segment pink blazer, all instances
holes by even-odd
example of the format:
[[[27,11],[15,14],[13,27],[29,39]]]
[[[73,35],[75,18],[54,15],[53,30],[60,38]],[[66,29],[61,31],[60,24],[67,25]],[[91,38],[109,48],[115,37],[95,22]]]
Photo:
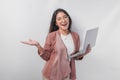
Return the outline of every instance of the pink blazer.
[[[41,53],[39,49],[38,48],[38,53],[46,62],[46,63],[42,71],[43,76],[47,78],[49,80],[63,80],[69,75],[71,76],[69,77],[73,80],[76,80],[76,75],[75,62],[76,58],[75,58],[71,59],[70,63],[67,57],[67,50],[60,36],[60,32],[59,31],[55,31],[50,33],[49,33],[46,40],[43,51]],[[79,51],[80,46],[80,42],[79,35],[77,33],[73,32],[71,32],[74,43],[75,48],[73,53],[71,54],[74,54]],[[80,57],[76,59],[82,60],[81,59],[84,57]]]

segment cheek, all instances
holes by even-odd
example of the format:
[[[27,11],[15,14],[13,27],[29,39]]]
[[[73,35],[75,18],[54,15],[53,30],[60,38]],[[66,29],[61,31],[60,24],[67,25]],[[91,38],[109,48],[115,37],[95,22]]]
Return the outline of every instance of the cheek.
[[[60,22],[58,21],[56,21],[56,25],[60,25]]]

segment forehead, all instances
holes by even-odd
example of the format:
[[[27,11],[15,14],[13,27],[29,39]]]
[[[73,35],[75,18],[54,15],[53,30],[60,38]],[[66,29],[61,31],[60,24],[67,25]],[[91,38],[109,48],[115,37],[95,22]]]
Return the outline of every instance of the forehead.
[[[59,12],[58,12],[56,17],[68,16],[63,12],[61,11]]]

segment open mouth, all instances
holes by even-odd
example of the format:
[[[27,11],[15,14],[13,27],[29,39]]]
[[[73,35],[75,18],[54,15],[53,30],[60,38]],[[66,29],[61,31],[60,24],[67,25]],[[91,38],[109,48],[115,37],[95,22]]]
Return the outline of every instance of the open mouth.
[[[61,23],[61,26],[67,26],[67,23]]]

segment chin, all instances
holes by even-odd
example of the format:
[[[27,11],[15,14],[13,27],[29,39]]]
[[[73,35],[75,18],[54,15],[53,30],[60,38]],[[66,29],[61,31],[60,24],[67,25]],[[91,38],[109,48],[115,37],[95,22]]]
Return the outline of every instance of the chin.
[[[68,30],[68,27],[63,27],[63,30]]]

